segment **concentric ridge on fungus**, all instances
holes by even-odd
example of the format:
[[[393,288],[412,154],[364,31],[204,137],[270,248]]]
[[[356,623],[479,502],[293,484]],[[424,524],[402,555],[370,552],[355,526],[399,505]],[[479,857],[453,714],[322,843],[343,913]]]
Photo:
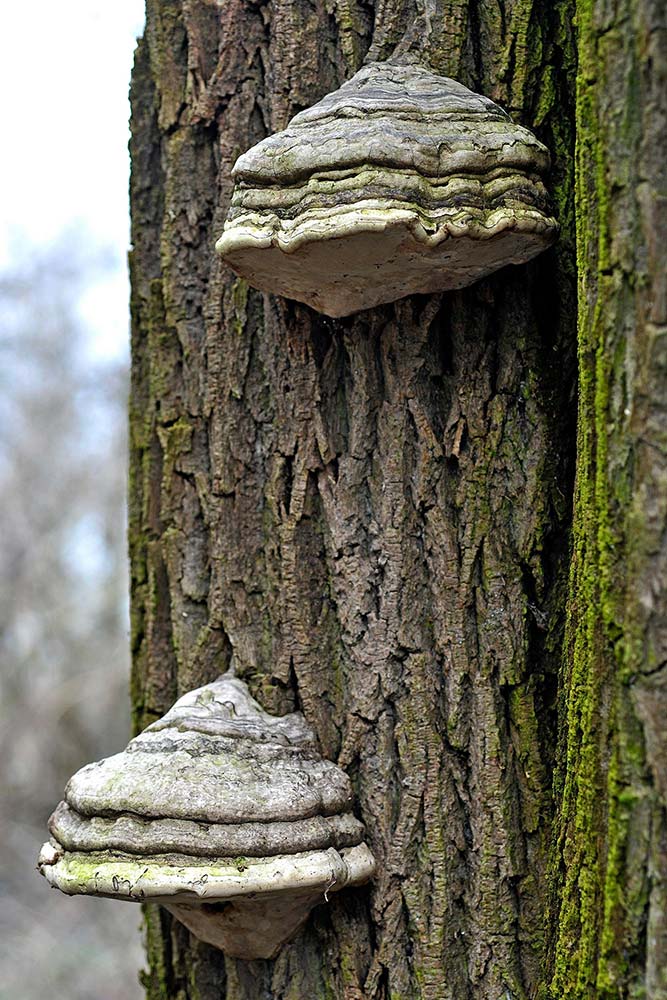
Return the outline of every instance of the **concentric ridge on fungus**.
[[[558,226],[548,211],[548,197],[541,177],[549,169],[549,152],[527,129],[514,124],[501,108],[455,81],[414,65],[369,63],[340,88],[309,109],[296,115],[285,129],[260,142],[237,160],[233,173],[236,184],[229,215],[216,249],[235,271],[255,287],[302,301],[331,316],[341,316],[411,294],[465,287],[505,264],[525,262],[554,242]]]
[[[352,796],[348,776],[317,753],[313,734],[299,713],[278,718],[263,711],[241,680],[226,676],[181,698],[165,716],[149,727],[120,754],[82,768],[68,783],[64,797],[49,821],[51,839],[42,849],[38,866],[49,882],[66,893],[105,896],[133,901],[152,900],[163,904],[199,937],[233,955],[246,958],[269,957],[304,923],[311,908],[325,898],[325,893],[367,881],[375,869],[371,853],[363,842],[364,828],[351,812]]]

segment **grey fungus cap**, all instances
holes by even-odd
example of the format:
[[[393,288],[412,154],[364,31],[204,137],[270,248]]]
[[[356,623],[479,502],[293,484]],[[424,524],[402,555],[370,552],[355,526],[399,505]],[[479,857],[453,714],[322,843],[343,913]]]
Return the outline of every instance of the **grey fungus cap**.
[[[226,676],[181,698],[166,715],[133,740],[123,753],[82,768],[68,783],[64,797],[49,821],[51,839],[43,846],[37,866],[51,884],[67,894],[98,895],[122,900],[161,902],[198,937],[236,957],[269,958],[302,926],[313,906],[347,885],[363,884],[374,874],[374,859],[363,841],[364,828],[351,811],[353,792],[345,772],[319,756],[313,734],[300,713],[277,718],[263,711],[240,679]]]
[[[559,228],[550,214],[543,178],[549,167],[549,152],[527,129],[514,124],[501,108],[457,82],[416,65],[370,63],[316,105],[296,115],[286,129],[265,139],[238,158],[233,173],[236,185],[227,221],[215,248],[233,269],[255,287],[301,301],[330,316],[342,316],[411,294],[463,288],[508,263],[521,264],[551,245]]]

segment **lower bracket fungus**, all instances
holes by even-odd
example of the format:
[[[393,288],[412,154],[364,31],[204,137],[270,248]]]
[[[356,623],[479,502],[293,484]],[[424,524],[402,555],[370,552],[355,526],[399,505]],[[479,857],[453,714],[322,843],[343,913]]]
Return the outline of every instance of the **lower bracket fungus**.
[[[232,172],[236,183],[229,214],[216,249],[233,269],[255,287],[304,302],[328,316],[343,316],[409,295],[463,288],[504,265],[526,262],[554,242],[558,226],[550,214],[543,176],[549,168],[549,152],[526,128],[514,124],[500,107],[456,82],[417,65],[370,62],[333,93],[293,118],[286,129],[261,141],[238,159]]]
[[[364,840],[364,826],[352,815],[352,788],[345,772],[318,754],[313,733],[299,713],[277,718],[265,712],[238,678],[226,676],[179,699],[167,714],[130,742],[124,752],[83,768],[70,779],[62,801],[49,820],[51,838],[42,848],[37,866],[51,885],[70,895],[83,894],[132,901],[161,903],[196,936],[237,958],[272,958],[305,922],[311,909],[334,892],[369,881],[374,871],[374,859]]]

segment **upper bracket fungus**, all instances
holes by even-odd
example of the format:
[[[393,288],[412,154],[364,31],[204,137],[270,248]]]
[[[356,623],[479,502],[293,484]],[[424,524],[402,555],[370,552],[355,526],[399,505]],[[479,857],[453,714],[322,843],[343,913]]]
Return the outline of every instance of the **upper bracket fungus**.
[[[500,107],[456,82],[420,66],[371,61],[333,93],[293,118],[286,129],[261,141],[237,159],[233,172],[236,184],[227,221],[215,248],[235,271],[255,287],[301,301],[330,316],[342,316],[411,294],[463,288],[508,263],[522,264],[553,243],[558,225],[549,213],[547,193],[542,179],[549,166],[549,153],[530,131],[514,123]]]
[[[48,822],[52,838],[42,848],[37,866],[51,884],[64,892],[161,903],[201,939],[240,959],[269,958],[303,925],[312,907],[346,886],[363,884],[374,874],[374,858],[363,840],[364,826],[352,815],[352,788],[344,771],[318,754],[313,733],[299,713],[277,718],[263,711],[241,680],[227,676],[182,697],[165,715],[132,741],[124,752],[80,769],[69,781],[62,801]]]

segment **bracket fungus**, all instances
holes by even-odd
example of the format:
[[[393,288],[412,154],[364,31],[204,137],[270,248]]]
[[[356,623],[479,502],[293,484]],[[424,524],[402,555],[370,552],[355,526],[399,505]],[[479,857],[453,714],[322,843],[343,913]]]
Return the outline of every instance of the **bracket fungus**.
[[[232,956],[248,959],[272,957],[304,924],[312,907],[346,886],[363,884],[374,874],[374,858],[363,840],[364,826],[352,815],[352,789],[346,773],[318,753],[313,732],[299,713],[278,717],[265,713],[240,679],[227,675],[180,698],[164,716],[135,738],[122,753],[82,768],[69,780],[64,797],[49,821],[51,839],[43,846],[37,865],[50,884],[68,894],[84,894],[138,902],[160,902],[197,936]]]
[[[229,214],[216,249],[233,269],[255,287],[301,301],[330,316],[343,316],[409,295],[461,288],[510,263],[522,264],[549,246],[556,237],[558,225],[549,213],[547,193],[542,179],[549,166],[549,153],[527,128],[514,124],[506,113],[489,99],[419,65],[371,62],[319,103],[295,116],[286,129],[265,139],[238,158],[233,170],[235,186]]]

